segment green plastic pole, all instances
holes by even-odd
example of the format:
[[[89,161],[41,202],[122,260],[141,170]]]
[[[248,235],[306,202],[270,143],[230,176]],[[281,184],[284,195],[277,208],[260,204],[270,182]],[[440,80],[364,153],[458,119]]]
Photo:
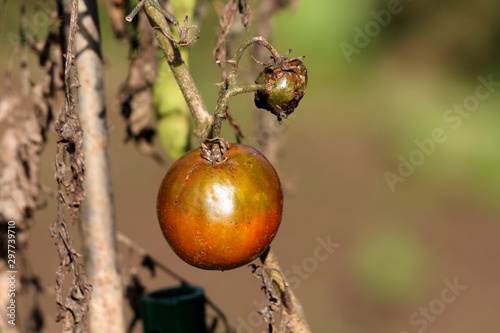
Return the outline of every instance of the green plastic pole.
[[[146,294],[141,297],[141,312],[145,333],[206,333],[205,314],[205,302],[204,291],[202,288],[190,285],[182,285],[178,287],[159,290]]]

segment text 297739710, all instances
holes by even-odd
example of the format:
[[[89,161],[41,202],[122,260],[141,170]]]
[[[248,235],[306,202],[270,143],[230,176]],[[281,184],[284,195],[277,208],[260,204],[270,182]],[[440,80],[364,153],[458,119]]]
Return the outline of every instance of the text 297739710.
[[[7,295],[10,299],[7,306],[7,311],[8,323],[15,326],[16,316],[16,277],[17,273],[16,266],[16,226],[15,221],[9,221],[7,227],[7,265],[8,269],[7,273],[8,287]]]

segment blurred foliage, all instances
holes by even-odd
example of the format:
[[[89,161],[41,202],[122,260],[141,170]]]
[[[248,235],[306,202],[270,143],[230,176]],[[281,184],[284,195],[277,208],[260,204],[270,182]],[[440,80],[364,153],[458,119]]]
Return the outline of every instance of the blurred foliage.
[[[301,129],[308,131],[314,125],[314,132],[330,131],[334,128],[351,128],[377,139],[386,171],[397,172],[399,155],[407,158],[417,147],[414,141],[428,139],[435,128],[442,128],[447,136],[446,142],[436,144],[435,149],[405,182],[397,184],[393,196],[394,210],[383,213],[386,217],[398,216],[406,210],[424,212],[438,206],[455,193],[466,193],[467,202],[500,212],[500,93],[499,88],[454,130],[442,119],[446,111],[475,93],[479,76],[486,78],[491,74],[495,82],[500,82],[500,2],[491,0],[473,1],[400,1],[404,9],[390,20],[359,54],[353,54],[349,64],[339,46],[342,42],[354,44],[355,26],[364,31],[365,24],[375,19],[371,13],[386,9],[388,0],[341,2],[319,0],[315,1],[301,1],[293,11],[281,11],[274,20],[276,30],[275,41],[279,49],[293,48],[295,54],[306,55],[305,62],[309,70],[309,90],[296,114],[305,114],[292,126],[300,126],[299,122],[305,123]],[[367,220],[362,223],[363,227],[356,231],[356,240],[350,255],[352,276],[362,294],[381,303],[399,304],[411,301],[428,287],[426,277],[431,271],[430,251],[417,241],[414,234],[398,227],[399,223],[390,224]],[[317,143],[335,147],[347,144],[343,141]],[[428,226],[424,221],[413,233]],[[471,220],[471,228],[479,227]],[[383,186],[379,196],[388,188]],[[337,172],[333,163],[332,172]]]
[[[310,110],[297,110],[326,121],[323,124],[345,122],[350,126],[368,122],[371,130],[383,138],[391,151],[387,156],[388,170],[396,170],[399,155],[406,157],[416,148],[414,141],[428,138],[434,128],[443,128],[449,137],[445,142],[437,145],[435,154],[428,157],[403,186],[418,182],[431,182],[438,188],[444,177],[451,177],[450,182],[459,183],[500,208],[492,197],[499,197],[500,156],[498,146],[500,139],[500,94],[497,90],[468,117],[457,130],[451,130],[442,115],[455,104],[460,104],[474,92],[479,83],[477,78],[492,75],[495,82],[500,82],[500,1],[484,0],[472,2],[464,0],[446,1],[400,1],[401,13],[392,15],[390,20],[360,53],[352,55],[352,61],[348,63],[338,44],[343,42],[355,45],[355,26],[364,31],[366,25],[375,20],[374,14],[387,9],[389,1],[373,1],[335,2],[319,0],[314,2],[302,0],[293,11],[282,11],[276,17],[274,23],[276,31],[275,41],[279,49],[293,48],[295,54],[304,54],[311,78],[308,92],[303,103],[309,102]]]
[[[427,251],[415,238],[415,234],[402,228],[382,227],[362,235],[354,247],[352,253],[352,268],[354,278],[368,297],[373,297],[381,302],[392,304],[400,304],[414,299],[416,295],[420,294],[426,282],[423,278],[429,265]]]

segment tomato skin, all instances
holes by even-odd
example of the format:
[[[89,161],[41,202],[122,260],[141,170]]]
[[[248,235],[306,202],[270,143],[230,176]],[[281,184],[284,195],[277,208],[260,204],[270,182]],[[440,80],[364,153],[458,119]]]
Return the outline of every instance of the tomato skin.
[[[262,154],[250,147],[238,144],[231,144],[225,161],[215,166],[201,156],[201,149],[197,148],[187,153],[172,165],[162,181],[157,200],[157,214],[161,229],[165,238],[177,255],[186,262],[198,268],[216,270],[228,270],[247,264],[260,255],[269,245],[276,234],[281,221],[283,204],[283,196],[278,176],[273,167]]]
[[[254,100],[256,107],[268,110],[277,116],[279,121],[283,118],[287,118],[295,109],[304,95],[307,87],[308,76],[306,67],[301,60],[297,58],[291,59],[284,58],[284,63],[280,65],[273,62],[270,64],[260,73],[255,82],[258,84],[268,84],[267,88],[262,90],[256,91],[254,96]]]

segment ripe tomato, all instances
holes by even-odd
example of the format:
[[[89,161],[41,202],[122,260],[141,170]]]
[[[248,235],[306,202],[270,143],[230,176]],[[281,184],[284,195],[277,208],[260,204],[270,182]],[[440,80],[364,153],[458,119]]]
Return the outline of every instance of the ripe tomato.
[[[268,160],[259,152],[248,146],[237,144],[231,144],[225,161],[215,166],[201,156],[201,149],[197,148],[187,153],[172,165],[162,181],[157,198],[157,214],[163,235],[177,255],[186,262],[198,268],[217,270],[228,270],[247,264],[264,252],[276,234],[282,217],[283,195],[278,175]]]

